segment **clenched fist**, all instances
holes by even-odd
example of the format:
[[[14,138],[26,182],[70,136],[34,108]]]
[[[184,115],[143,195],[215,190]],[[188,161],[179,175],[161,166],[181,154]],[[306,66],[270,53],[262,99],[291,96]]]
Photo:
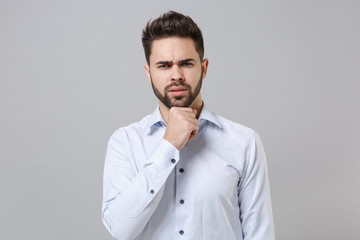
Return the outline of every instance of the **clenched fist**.
[[[191,108],[177,107],[172,107],[169,112],[167,122],[167,126],[164,138],[166,140],[175,146],[179,151],[183,148],[187,141],[195,137],[197,133],[199,128],[198,124],[198,120],[196,118],[196,110]]]

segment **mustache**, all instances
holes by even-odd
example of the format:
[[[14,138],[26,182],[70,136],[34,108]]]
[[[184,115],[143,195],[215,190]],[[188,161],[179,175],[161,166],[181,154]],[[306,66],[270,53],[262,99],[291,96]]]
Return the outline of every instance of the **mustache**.
[[[168,91],[170,88],[175,87],[181,86],[186,88],[187,89],[191,89],[191,86],[183,82],[179,81],[180,82],[176,82],[172,83],[165,87],[165,91]]]

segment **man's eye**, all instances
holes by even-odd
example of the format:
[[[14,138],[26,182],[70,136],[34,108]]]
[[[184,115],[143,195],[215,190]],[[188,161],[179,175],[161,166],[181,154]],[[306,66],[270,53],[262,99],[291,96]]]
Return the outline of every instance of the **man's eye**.
[[[168,65],[164,64],[163,65],[159,65],[158,67],[164,69],[168,67]]]
[[[189,67],[194,65],[192,63],[184,62],[186,63],[182,63],[182,66]]]

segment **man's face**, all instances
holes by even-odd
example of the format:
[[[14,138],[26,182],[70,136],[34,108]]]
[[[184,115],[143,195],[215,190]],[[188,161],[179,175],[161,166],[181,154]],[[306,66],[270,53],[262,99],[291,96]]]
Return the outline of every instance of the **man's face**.
[[[161,102],[169,108],[174,106],[181,107],[188,107],[202,102],[200,92],[202,81],[206,74],[207,65],[208,63],[206,58],[203,62],[200,60],[198,52],[196,51],[194,41],[190,38],[171,37],[153,41],[150,59],[150,66],[145,65],[146,72],[155,94]]]

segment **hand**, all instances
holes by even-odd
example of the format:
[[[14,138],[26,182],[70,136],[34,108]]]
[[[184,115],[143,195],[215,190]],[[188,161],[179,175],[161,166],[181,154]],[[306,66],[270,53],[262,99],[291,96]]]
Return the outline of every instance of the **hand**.
[[[185,146],[186,142],[196,136],[199,128],[198,124],[198,120],[196,118],[196,110],[191,108],[177,107],[172,107],[169,111],[169,116],[168,114],[166,133],[165,131],[164,139],[168,141],[172,144],[179,150],[180,150]]]

